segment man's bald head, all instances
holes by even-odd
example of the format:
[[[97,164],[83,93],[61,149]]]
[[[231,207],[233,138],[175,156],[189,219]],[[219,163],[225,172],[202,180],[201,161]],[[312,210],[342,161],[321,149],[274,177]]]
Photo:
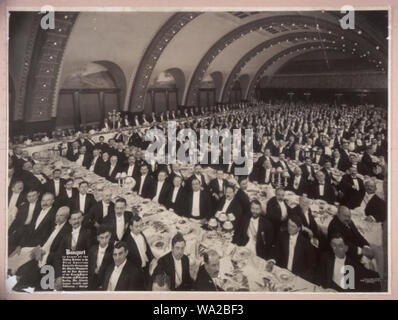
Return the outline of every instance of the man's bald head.
[[[61,224],[68,220],[70,213],[70,208],[67,206],[63,206],[59,208],[56,214],[55,220],[56,224]]]
[[[345,206],[339,206],[337,216],[342,223],[346,225],[348,225],[351,221],[351,212],[349,208]]]

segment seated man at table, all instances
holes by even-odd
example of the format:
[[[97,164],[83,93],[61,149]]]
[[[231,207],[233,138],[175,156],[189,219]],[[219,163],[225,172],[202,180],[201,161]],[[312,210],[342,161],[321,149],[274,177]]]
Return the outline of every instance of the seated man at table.
[[[237,226],[237,230],[235,231],[237,240],[237,245],[242,246],[247,246],[260,257],[267,260],[271,258],[273,254],[273,246],[275,238],[273,225],[264,214],[263,216],[261,203],[257,200],[252,200],[250,203],[251,216],[244,216],[241,223]]]
[[[133,191],[137,192],[139,196],[144,197],[142,198],[152,199],[154,195],[156,186],[155,187],[155,182],[149,173],[149,165],[146,163],[142,163],[142,164],[140,168],[141,175],[137,178],[136,183],[133,189]]]
[[[374,253],[370,246],[368,242],[361,234],[351,219],[351,213],[350,209],[345,206],[339,206],[337,213],[329,224],[327,232],[329,243],[333,234],[340,233],[344,237],[345,243],[348,247],[347,255],[354,259],[368,263],[373,259]]]
[[[129,253],[127,259],[132,263],[138,268],[141,269],[146,279],[146,284],[149,284],[149,267],[154,257],[152,253],[151,249],[145,236],[142,231],[143,229],[143,221],[138,215],[134,215],[130,218],[129,233],[126,232],[122,241],[126,242]]]
[[[126,231],[127,233],[128,226],[133,215],[133,213],[129,211],[126,211],[127,203],[124,198],[118,198],[115,202],[114,211],[109,213],[103,220],[103,224],[110,226],[110,231],[111,229],[112,235],[111,242],[120,241],[124,238]]]
[[[161,257],[158,261],[158,263],[152,275],[156,275],[163,272],[170,278],[170,290],[175,291],[188,291],[192,289],[193,282],[190,275],[189,263],[189,259],[184,253],[186,245],[186,242],[181,233],[177,233],[172,239],[171,244],[171,252]]]
[[[380,291],[379,275],[375,272],[364,268],[358,261],[347,255],[349,248],[341,234],[337,233],[330,236],[330,245],[333,251],[325,252],[321,259],[318,271],[318,284],[327,289],[329,288],[341,292],[359,292]],[[365,280],[375,280],[368,282]]]
[[[291,213],[300,216],[302,223],[302,231],[308,235],[310,239],[314,238],[319,239],[320,231],[312,213],[310,206],[311,204],[311,199],[309,199],[305,193],[299,199],[299,204],[295,207],[291,209]]]
[[[320,199],[332,204],[334,203],[336,198],[335,191],[331,183],[325,180],[325,175],[322,171],[318,171],[315,176],[316,176],[316,178],[314,182],[310,183],[309,188],[308,196],[312,199]]]
[[[287,190],[289,190],[297,194],[297,195],[301,195],[304,193],[308,193],[308,183],[306,179],[302,176],[302,172],[300,167],[295,167],[294,172],[290,172],[290,178],[288,179],[288,183]]]
[[[363,209],[368,221],[384,222],[387,216],[387,205],[385,201],[381,199],[378,195],[375,194],[376,190],[376,182],[372,179],[368,179],[370,180],[366,180],[364,184],[366,192],[361,205]]]
[[[166,202],[166,206],[168,210],[172,211],[181,216],[185,215],[186,209],[186,199],[187,195],[185,190],[182,185],[182,179],[179,175],[175,175],[173,181],[173,186],[170,191],[167,198]]]
[[[203,220],[208,219],[213,215],[213,211],[211,199],[209,194],[205,190],[201,190],[201,185],[198,179],[194,178],[191,181],[191,187],[192,191],[188,193],[187,202],[187,209],[186,216],[191,218]]]
[[[152,200],[153,201],[165,206],[167,198],[172,188],[171,186],[166,179],[167,177],[167,172],[163,170],[159,170],[157,176],[157,180],[155,183],[155,191]]]
[[[195,291],[224,291],[219,285],[219,281],[218,277],[220,268],[220,257],[218,253],[214,250],[208,250],[210,251],[204,252],[203,256],[204,264],[200,266],[195,283],[194,288]]]
[[[104,280],[102,285],[102,289],[106,291],[136,291],[145,290],[144,278],[141,271],[133,264],[127,260],[128,252],[128,248],[126,243],[122,241],[118,241],[114,246],[113,251],[113,263],[109,265],[105,273]]]
[[[280,231],[286,230],[286,223],[290,212],[290,208],[284,200],[285,192],[282,188],[277,188],[275,191],[275,196],[268,200],[266,208],[266,216],[272,223],[274,227],[274,235],[276,238]]]
[[[121,166],[118,162],[118,157],[115,155],[113,155],[112,157],[111,155],[109,167],[105,177],[107,180],[113,183],[117,183],[118,181],[116,178],[117,174],[121,172],[122,171],[122,167]]]
[[[301,219],[298,215],[290,214],[287,225],[287,231],[280,232],[278,236],[275,248],[275,257],[276,263],[279,267],[287,269],[296,275],[308,281],[313,282],[315,278],[316,262],[315,249],[311,244],[308,238],[302,234],[302,223]]]
[[[84,145],[79,148],[79,156],[78,154],[76,161],[75,159],[75,163],[86,168],[87,169],[89,168],[92,160],[92,154],[87,151],[86,146],[85,147]]]
[[[252,179],[256,181],[260,184],[270,184],[271,182],[272,173],[271,173],[273,168],[270,160],[265,160],[264,163],[264,165],[258,168],[256,176]]]
[[[217,206],[221,198],[224,196],[225,188],[228,184],[227,180],[223,177],[224,173],[222,169],[217,169],[216,174],[216,178],[212,179],[209,184],[209,191],[214,200],[214,205]]]
[[[340,203],[348,208],[353,209],[361,205],[361,203],[365,194],[365,189],[364,184],[362,179],[357,176],[357,170],[354,166],[349,169],[349,174],[345,174],[340,181],[339,188],[341,192],[341,199]]]
[[[112,255],[113,251],[113,246],[110,242],[111,236],[111,232],[109,227],[105,225],[101,225],[97,231],[97,239],[98,243],[91,246],[88,252],[88,260],[89,266],[88,272],[89,290],[98,290],[102,284],[104,280],[105,273],[108,267],[113,263],[113,259]]]
[[[104,188],[102,191],[102,200],[98,201],[95,205],[92,206],[88,214],[89,214],[89,218],[92,225],[96,228],[98,228],[106,217],[114,212],[114,203],[111,201],[112,197],[112,190],[108,189],[109,188]]]

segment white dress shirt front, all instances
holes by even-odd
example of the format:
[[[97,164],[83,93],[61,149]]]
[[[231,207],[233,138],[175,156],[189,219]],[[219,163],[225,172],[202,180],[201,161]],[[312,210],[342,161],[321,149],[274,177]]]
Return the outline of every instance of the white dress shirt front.
[[[174,264],[175,268],[175,288],[179,287],[181,285],[182,281],[182,263],[181,259],[179,260],[175,259],[173,255]]]
[[[132,177],[133,175],[134,170],[135,166],[135,164],[131,165],[129,165],[127,172],[127,176]]]
[[[59,194],[60,186],[60,181],[59,179],[55,180],[54,178],[55,197],[56,196],[60,195]]]
[[[142,190],[144,183],[145,179],[147,175],[142,175],[140,181],[139,193],[137,194],[141,195],[142,194]]]
[[[12,193],[11,200],[10,198],[9,205],[9,209],[14,208],[16,208],[16,204],[19,197],[20,193]]]
[[[81,210],[84,214],[85,212],[85,204],[86,196],[88,195],[84,194],[85,195],[79,194],[79,206],[80,212]]]
[[[108,243],[103,249],[101,246],[98,246],[98,250],[96,263],[96,267],[99,268],[101,267],[106,251],[108,247]]]
[[[175,203],[178,192],[180,188],[181,187],[174,187],[172,197],[172,203]]]
[[[77,245],[79,235],[81,228],[81,226],[80,226],[77,228],[72,229],[72,250],[75,250]]]
[[[124,216],[123,213],[121,216],[115,215],[116,217],[116,233],[118,240],[121,240],[124,234],[125,229],[125,225]]]
[[[28,214],[26,219],[24,223],[26,225],[30,224],[31,221],[33,216],[34,210],[36,206],[36,203],[38,202],[32,202],[34,203],[29,203]]]
[[[287,268],[290,271],[292,271],[294,257],[294,253],[297,240],[298,234],[299,234],[298,232],[294,235],[290,235],[289,238],[289,252]]]
[[[108,204],[103,201],[102,200],[103,212],[103,218],[105,218],[108,214],[109,206],[109,202]]]
[[[229,206],[232,201],[232,200],[225,199],[225,202],[221,211],[225,213],[227,213],[227,210]]]
[[[344,289],[346,289],[341,286],[342,284],[345,285],[342,282],[342,280],[344,276],[344,270],[342,269],[345,265],[345,261],[346,259],[345,257],[341,259],[342,258],[335,257],[334,263],[333,276],[332,281],[338,286]]]
[[[35,230],[36,230],[46,216],[48,212],[51,209],[49,208],[45,209],[42,209],[35,223]]]
[[[285,204],[283,200],[282,201],[278,201],[279,205],[281,209],[281,219],[284,220],[287,218],[287,209]]]
[[[195,191],[194,193],[193,191],[192,209],[191,215],[195,217],[199,217],[200,215],[200,191]]]
[[[157,184],[156,194],[154,198],[152,199],[157,202],[159,201],[159,199],[160,193],[164,184],[164,180],[162,181],[158,181]]]
[[[146,245],[144,237],[140,234],[136,235],[132,232],[130,232],[130,233],[136,244],[141,258],[142,267],[143,269],[146,265],[148,261],[148,258],[146,254]]]
[[[121,273],[127,261],[127,258],[123,263],[118,266],[116,266],[115,264],[114,269],[110,277],[107,290],[110,291],[115,291],[115,289]]]

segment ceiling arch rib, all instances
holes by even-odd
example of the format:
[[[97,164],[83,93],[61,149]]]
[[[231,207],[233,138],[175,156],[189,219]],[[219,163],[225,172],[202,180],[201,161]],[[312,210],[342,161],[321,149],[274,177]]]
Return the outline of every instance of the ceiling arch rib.
[[[129,109],[132,111],[141,111],[144,107],[145,97],[152,72],[160,55],[176,34],[188,23],[201,14],[201,12],[180,12],[173,15],[160,29],[147,48],[139,64],[133,83],[131,91]]]
[[[308,30],[312,28],[314,30],[320,31],[324,29],[331,33],[331,29],[337,29],[338,20],[336,23],[321,19],[317,19],[314,23],[314,18],[300,15],[290,15],[285,16],[269,17],[253,21],[239,27],[225,35],[210,48],[201,60],[194,72],[188,87],[185,101],[187,105],[194,105],[196,100],[197,91],[201,80],[205,74],[209,66],[218,54],[236,40],[250,32],[261,29],[266,31],[274,25],[280,22],[281,26],[287,25],[294,26],[298,30]],[[379,59],[385,60],[385,57],[381,56],[382,51],[378,45],[374,45],[377,41],[372,39],[368,40],[368,39],[350,30],[344,30],[343,32],[339,26],[337,32],[344,33],[341,39],[344,40],[346,36],[350,41],[361,42],[365,41],[369,43],[367,44],[369,55],[371,49],[373,54],[380,55]],[[376,53],[372,50],[376,49]]]
[[[291,59],[299,55],[306,53],[310,51],[319,51],[326,50],[324,51],[340,50],[340,48],[336,46],[330,46],[323,48],[322,45],[314,45],[304,44],[289,48],[275,55],[264,63],[258,70],[255,75],[251,80],[246,94],[244,98],[251,97],[255,88],[259,83],[265,71],[275,63],[279,60],[284,59],[280,64],[281,66]],[[287,57],[287,59],[283,58]]]
[[[238,77],[241,71],[246,64],[259,54],[272,47],[281,43],[292,44],[291,48],[292,47],[298,44],[317,41],[335,44],[342,42],[340,38],[336,35],[323,32],[300,32],[291,34],[283,35],[279,37],[268,40],[260,44],[248,52],[236,63],[234,67],[230,73],[226,81],[222,91],[222,101],[224,102],[228,100],[228,97],[234,83]],[[322,34],[322,40],[320,38]]]

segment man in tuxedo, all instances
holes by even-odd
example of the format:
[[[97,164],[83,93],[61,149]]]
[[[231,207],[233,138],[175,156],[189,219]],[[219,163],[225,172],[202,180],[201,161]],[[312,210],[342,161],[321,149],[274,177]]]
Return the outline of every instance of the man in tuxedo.
[[[282,231],[286,229],[286,225],[288,217],[290,211],[289,207],[284,200],[285,192],[282,188],[277,188],[275,192],[275,196],[268,200],[266,208],[266,217],[270,220],[274,227],[274,232],[275,238]]]
[[[341,171],[345,171],[349,169],[351,165],[350,164],[350,156],[349,145],[348,141],[344,141],[340,150],[340,158],[341,156],[343,166]]]
[[[268,260],[273,256],[273,245],[275,240],[274,229],[272,224],[263,213],[261,203],[257,200],[252,200],[250,203],[250,210],[251,216],[244,216],[241,223],[238,228],[236,245],[245,246],[249,248],[261,258]]]
[[[128,158],[128,164],[124,169],[123,171],[126,172],[127,176],[130,177],[131,177],[136,181],[140,174],[140,168],[138,164],[136,164],[136,159],[134,155],[130,155]]]
[[[315,154],[313,158],[313,163],[322,166],[324,165],[325,159],[323,152],[324,151],[320,148],[318,148],[315,152]]]
[[[264,165],[259,168],[258,168],[256,177],[253,177],[253,180],[255,180],[260,184],[269,184],[271,183],[272,169],[273,169],[272,164],[270,160],[265,160],[264,163]],[[254,170],[253,173],[255,172]]]
[[[40,266],[48,264],[49,265],[55,266],[56,262],[56,256],[65,236],[70,233],[72,228],[68,220],[70,216],[70,207],[64,206],[58,209],[55,216],[55,224],[49,236],[41,247],[42,253],[43,251],[43,256],[40,262]]]
[[[67,233],[63,238],[60,244],[55,257],[54,264],[55,273],[56,281],[58,287],[62,286],[62,264],[63,256],[66,256],[68,251],[85,251],[86,255],[92,243],[92,238],[91,231],[87,229],[82,226],[83,220],[83,213],[78,210],[71,212],[69,219],[69,223],[72,227],[71,232]]]
[[[105,273],[107,269],[113,262],[113,247],[110,242],[111,236],[111,232],[108,226],[102,225],[97,229],[97,240],[98,244],[95,244],[91,246],[88,252],[88,264],[89,262],[88,272],[89,290],[99,290],[101,286],[104,281]]]
[[[127,260],[128,252],[128,248],[126,243],[122,241],[118,241],[114,246],[113,251],[113,263],[109,265],[105,272],[104,281],[102,285],[102,290],[109,291],[138,291],[145,290],[145,285],[144,278],[141,271],[133,264]]]
[[[93,150],[93,154],[91,162],[88,168],[91,172],[93,172],[98,175],[100,175],[101,171],[102,161],[101,154],[101,150],[99,147],[95,147]]]
[[[22,204],[26,203],[26,193],[22,190],[24,190],[24,184],[22,180],[16,180],[12,186],[11,189],[11,193],[8,194],[8,210],[9,214],[11,209],[12,209],[16,211]]]
[[[182,186],[182,179],[179,175],[175,175],[173,181],[173,186],[168,194],[168,196],[166,202],[166,206],[169,210],[174,212],[178,215],[182,216],[186,215],[186,199],[187,195],[185,190]]]
[[[79,154],[76,160],[75,159],[75,163],[86,168],[87,169],[89,168],[92,160],[92,156],[91,155],[87,150],[86,145],[85,147],[84,145],[79,148]]]
[[[116,241],[121,241],[123,238],[128,228],[129,223],[133,213],[125,210],[127,205],[125,198],[119,198],[115,201],[114,212],[109,213],[103,220],[103,224],[110,226],[112,233],[112,237],[111,239],[112,243]]]
[[[223,178],[224,174],[223,170],[222,169],[218,169],[216,173],[216,178],[210,181],[209,185],[209,189],[210,193],[214,199],[214,205],[217,206],[219,201],[224,195],[225,189],[228,183],[226,179]]]
[[[376,176],[375,172],[374,171],[377,165],[377,164],[373,162],[372,157],[374,155],[374,151],[372,146],[368,146],[365,153],[363,155],[361,159],[359,167],[360,167],[360,170],[359,170],[362,175],[372,176]]]
[[[61,179],[61,169],[54,169],[53,172],[53,179],[50,180],[46,183],[45,188],[46,191],[51,193],[55,195],[55,199],[58,204],[60,197],[64,194],[65,184],[65,179]]]
[[[187,191],[188,192],[192,191],[192,181],[195,179],[199,181],[200,185],[200,186],[203,190],[207,190],[208,187],[206,181],[205,177],[202,173],[202,168],[200,164],[196,164],[194,167],[194,172],[187,180],[185,184]]]
[[[187,217],[193,218],[195,219],[199,219],[203,221],[210,218],[213,214],[213,210],[210,196],[205,190],[201,190],[201,185],[199,180],[194,177],[191,181],[191,187],[192,191],[189,192],[187,199]]]
[[[123,131],[122,133],[122,128],[119,128],[113,139],[117,142],[123,142],[124,140]]]
[[[78,198],[79,191],[78,189],[73,187],[74,185],[74,181],[71,177],[65,180],[64,188],[61,191],[58,202],[60,206],[68,206],[72,209],[74,204],[73,205],[74,199]]]
[[[310,207],[311,203],[311,199],[309,199],[305,193],[299,199],[299,204],[295,207],[290,210],[292,214],[298,215],[301,219],[302,223],[302,231],[307,234],[310,239],[314,238],[319,240],[321,233],[315,220]]]
[[[146,285],[149,285],[149,267],[154,257],[152,253],[151,249],[145,236],[142,231],[143,231],[143,222],[141,218],[137,215],[133,215],[130,219],[129,228],[130,232],[125,234],[123,240],[127,245],[128,250],[128,254],[127,259],[139,269],[141,270],[145,278]]]
[[[143,163],[140,168],[141,175],[137,178],[137,182],[134,187],[133,191],[137,192],[138,195],[144,198],[151,199],[153,198],[156,186],[154,181],[152,177],[150,176],[149,172],[149,168],[147,163]]]
[[[171,164],[171,171],[170,171],[168,176],[167,179],[170,184],[173,184],[174,178],[175,176],[179,176],[181,179],[181,186],[183,187],[185,186],[185,182],[184,177],[180,170],[180,165],[177,161],[176,163]],[[186,188],[185,189],[186,191]]]
[[[27,227],[31,222],[33,218],[39,214],[41,208],[38,200],[39,194],[37,190],[32,189],[27,192],[27,202],[18,207],[16,215],[14,220],[10,226],[8,230],[8,247],[9,253],[12,253],[20,243],[26,231]]]
[[[95,144],[94,149],[99,149],[102,153],[107,152],[109,146],[108,145],[105,141],[105,137],[104,136],[100,136],[99,138],[99,142]]]
[[[348,157],[345,158],[341,157],[340,153],[338,149],[335,149],[333,152],[333,156],[331,160],[332,167],[335,169],[337,169],[344,172],[350,167],[350,163]]]
[[[70,143],[68,147],[66,158],[70,161],[74,161],[73,162],[77,160],[79,156],[79,144],[77,141],[73,141],[75,142]]]
[[[33,215],[32,221],[30,223],[27,227],[21,241],[20,247],[31,247],[42,246],[49,236],[53,228],[55,219],[56,209],[53,205],[54,203],[54,195],[50,193],[45,193],[42,197],[40,202],[41,210],[37,211],[37,215]]]
[[[122,170],[118,162],[118,158],[116,155],[112,155],[110,159],[110,164],[109,169],[107,173],[106,178],[107,180],[113,183],[117,183],[116,175],[122,171]]]
[[[152,200],[162,205],[166,206],[167,200],[167,199],[172,188],[168,182],[166,181],[167,175],[166,171],[161,170],[163,171],[159,171],[157,179],[157,181],[155,184],[155,191]]]
[[[303,178],[311,182],[313,182],[315,179],[315,171],[312,165],[312,161],[310,156],[306,156],[305,161],[306,162],[302,165],[300,167],[302,171]]]
[[[363,199],[361,203],[361,207],[363,208],[368,221],[384,222],[387,217],[387,205],[385,200],[383,200],[375,193],[377,188],[376,183],[373,179],[365,180],[364,186],[366,191]]]
[[[218,277],[220,268],[220,259],[219,255],[216,251],[211,249],[203,254],[203,258],[204,264],[200,266],[194,286],[194,291],[224,291],[220,286]]]
[[[374,255],[373,251],[369,245],[368,241],[362,236],[351,219],[351,212],[349,208],[345,206],[339,206],[337,213],[329,224],[327,233],[329,242],[330,244],[331,236],[337,233],[342,234],[342,235],[348,248],[347,254],[354,259],[360,261],[363,256],[369,259],[373,259]]]
[[[181,233],[177,233],[172,239],[171,244],[171,252],[159,258],[158,263],[154,272],[153,275],[164,273],[170,278],[170,290],[175,291],[187,291],[191,290],[193,283],[190,275],[189,266],[189,259],[184,253],[186,245],[186,242]]]
[[[250,210],[250,199],[247,192],[248,182],[249,182],[247,176],[243,176],[239,177],[239,188],[236,193],[235,197],[239,202],[242,208],[242,215],[246,217],[251,217]]]
[[[303,162],[305,160],[304,157],[303,153],[301,149],[301,147],[299,143],[296,143],[294,146],[294,150],[292,150],[289,156],[291,160],[300,161],[298,162]]]
[[[96,204],[92,206],[89,212],[89,217],[91,225],[98,229],[101,224],[102,224],[104,219],[110,214],[114,214],[114,203],[111,201],[112,197],[112,191],[107,188],[102,190],[102,198],[101,200],[96,202]]]
[[[233,242],[236,243],[239,236],[239,229],[241,225],[243,217],[241,204],[236,198],[233,186],[228,185],[225,189],[225,196],[222,197],[218,205],[218,210],[227,214],[231,214],[236,218],[233,222],[234,229],[235,231],[234,235]]]
[[[318,171],[315,176],[316,176],[316,180],[312,183],[309,185],[309,189],[308,196],[312,199],[320,199],[325,201],[329,203],[330,204],[334,204],[336,197],[335,191],[332,185],[326,181],[325,176],[325,175],[322,171]]]
[[[86,181],[81,181],[79,184],[78,193],[74,199],[72,199],[72,211],[81,211],[85,219],[84,224],[88,221],[88,214],[90,210],[96,203],[95,199],[93,195],[88,193],[88,182]]]
[[[308,281],[313,282],[315,278],[316,263],[315,250],[307,237],[303,235],[301,228],[302,224],[301,218],[299,216],[291,214],[288,219],[287,226],[287,231],[283,231],[278,235],[275,250],[275,257],[276,263],[279,267],[287,269],[296,275]]]
[[[343,236],[338,233],[336,233],[330,236],[330,245],[332,251],[325,252],[321,259],[318,270],[318,282],[323,288],[335,290],[339,292],[363,292],[380,291],[380,283],[371,281],[367,283],[366,280],[375,280],[379,279],[379,275],[375,272],[367,269],[347,254],[349,248]],[[349,274],[346,273],[346,269],[348,269]],[[346,276],[351,274],[351,277]]]
[[[340,203],[346,206],[351,209],[353,209],[361,205],[365,194],[365,189],[363,181],[357,175],[357,170],[355,167],[351,167],[348,174],[345,174],[340,181],[339,188],[341,192],[341,199]]]
[[[300,167],[295,167],[294,172],[291,172],[291,175],[288,180],[288,184],[287,189],[294,192],[296,194],[301,196],[303,193],[307,193],[308,191],[308,184],[306,180],[302,175],[302,172]]]

